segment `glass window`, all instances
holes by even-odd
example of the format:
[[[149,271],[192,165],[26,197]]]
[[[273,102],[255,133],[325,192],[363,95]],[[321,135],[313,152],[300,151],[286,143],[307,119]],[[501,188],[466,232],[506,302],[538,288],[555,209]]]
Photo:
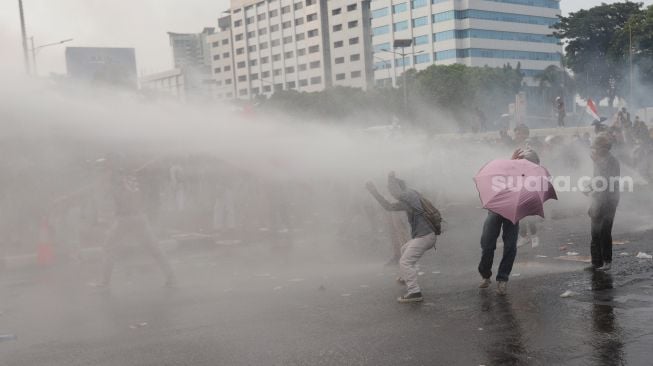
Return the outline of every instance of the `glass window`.
[[[305,39],[305,34],[303,33],[298,33],[300,34],[296,34],[295,39],[296,41],[300,41]]]
[[[333,32],[337,32],[342,30],[342,24],[338,24],[333,26]]]
[[[418,64],[430,62],[430,54],[419,54],[414,56],[414,64]]]
[[[373,35],[373,36],[377,36],[389,33],[390,32],[390,28],[389,25],[383,25],[385,26],[374,27],[372,31]]]
[[[272,56],[272,60],[273,62],[278,61],[282,60],[281,59],[281,55],[280,54],[276,54]]]
[[[295,26],[298,26],[304,24],[304,18],[299,18],[295,19]]]
[[[282,29],[287,29],[291,27],[292,26],[292,22],[290,21],[286,21],[282,23]]]
[[[260,42],[259,48],[260,50],[264,50],[268,48],[268,43],[266,42],[262,42],[261,44]]]
[[[269,18],[272,18],[278,16],[278,10],[274,9],[276,10],[270,10],[268,14]]]
[[[414,42],[413,40],[414,45],[420,45],[429,43],[429,38],[431,38],[427,35],[421,35],[423,36],[414,37]]]
[[[298,71],[306,71],[307,69],[307,65],[305,64],[299,64],[298,67]]]
[[[308,48],[308,52],[311,53],[315,53],[319,52],[319,45],[313,45]]]
[[[288,5],[289,6],[285,6],[281,8],[281,12],[282,14],[286,14],[290,12],[291,11],[291,7]]]
[[[344,57],[339,57],[335,58],[334,62],[336,63],[334,64],[340,64],[344,63]]]
[[[412,0],[411,3],[411,7],[414,9],[426,6],[428,3],[428,1],[426,0]]]
[[[322,82],[322,78],[320,77],[312,77],[310,80],[311,85],[321,84]]]
[[[333,16],[341,14],[341,8],[337,8],[332,10],[332,15],[335,15]]]
[[[238,33],[235,37],[235,40],[238,41],[239,41],[243,40],[243,36],[244,37],[242,33],[239,34]]]
[[[239,82],[243,82],[247,80],[247,76],[245,75],[240,75],[242,76],[238,76],[238,80]]]
[[[265,20],[266,18],[266,14],[264,13],[260,14],[257,15],[257,20],[260,21]]]
[[[390,50],[391,47],[389,42],[385,42],[387,43],[378,44],[373,46],[374,53],[377,53],[385,51]]]
[[[297,86],[295,86],[295,82],[294,81],[290,81],[286,83],[286,88],[289,89],[293,89]]]
[[[308,84],[308,80],[306,79],[300,79],[299,81],[299,85],[300,87],[307,86]]]
[[[353,79],[362,77],[361,76],[361,71],[352,71],[351,74],[351,78]]]
[[[242,20],[238,20],[234,21],[234,27],[238,27],[242,26]]]
[[[357,8],[357,4],[351,4],[347,6],[347,10],[348,12],[355,11]]]
[[[310,6],[316,4],[317,2],[317,0],[306,0],[306,6]]]
[[[283,43],[286,44],[292,43],[293,39],[293,37],[291,36],[287,36],[283,38]]]
[[[217,54],[213,56],[213,60],[220,60],[220,56],[221,55]]]
[[[230,56],[231,55],[227,52],[228,53],[223,53],[223,58],[229,58]]]
[[[246,62],[244,61],[239,62],[237,64],[237,68],[239,69],[247,67],[246,66]]]
[[[334,42],[334,48],[338,48],[343,47],[343,41],[338,41]]]
[[[372,18],[375,19],[383,17],[389,15],[389,9],[388,7],[384,7],[384,8],[377,9],[372,11]]]
[[[294,54],[294,52],[293,51],[289,51],[284,53],[284,58],[286,59],[293,58]]]
[[[307,32],[307,37],[310,38],[317,36],[318,36],[318,30],[316,29],[312,30],[311,30]]]
[[[319,68],[321,63],[319,62],[321,61],[313,61],[312,63],[311,61],[309,65],[310,69],[314,69]]]
[[[307,22],[311,22],[317,20],[317,15],[318,14],[315,13],[307,15],[306,20],[307,18]]]
[[[359,43],[359,38],[357,37],[353,37],[355,38],[350,38],[349,41],[349,45],[354,45]]]
[[[354,21],[352,21],[348,22],[348,27],[349,29],[354,28],[358,26],[358,21],[356,20]]]
[[[298,49],[297,52],[297,56],[304,56],[306,53],[306,49],[304,48],[300,49]]]
[[[338,73],[340,74],[336,74],[336,80],[344,80],[346,75],[345,73]]]
[[[260,36],[267,34],[267,28],[262,28],[258,30],[259,37]]]
[[[429,24],[429,21],[427,16],[422,17],[416,18],[412,20],[413,27],[416,27],[425,26]]]
[[[285,68],[285,73],[288,74],[293,73],[295,72],[295,68],[292,66],[290,66]]]
[[[408,29],[409,27],[408,21],[399,21],[401,22],[394,23],[393,26],[393,31],[396,32]]]
[[[279,24],[275,24],[270,26],[270,32],[274,32],[279,31]]]
[[[302,9],[304,5],[303,2],[298,2],[298,3],[293,4],[294,10],[298,10]]]
[[[280,44],[280,40],[278,39],[273,40],[271,42],[271,46],[273,47],[281,45]]]
[[[394,5],[392,7],[393,14],[395,14],[407,11],[408,9],[407,3],[402,3]]]

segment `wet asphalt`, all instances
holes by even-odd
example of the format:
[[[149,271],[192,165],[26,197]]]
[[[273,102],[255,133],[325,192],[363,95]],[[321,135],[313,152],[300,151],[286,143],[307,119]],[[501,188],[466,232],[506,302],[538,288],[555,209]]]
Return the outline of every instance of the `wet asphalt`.
[[[313,248],[299,240],[291,250],[260,243],[249,248],[171,254],[180,279],[178,288],[164,288],[161,276],[147,259],[119,266],[112,288],[102,290],[89,285],[98,274],[98,263],[73,264],[47,269],[34,269],[5,273],[0,281],[0,334],[15,334],[17,339],[0,342],[0,365],[652,365],[653,352],[653,261],[634,258],[639,251],[651,253],[653,231],[617,231],[615,251],[614,269],[608,274],[583,271],[586,263],[556,259],[572,250],[588,256],[586,219],[579,216],[543,223],[540,248],[521,247],[506,297],[496,295],[494,285],[485,291],[477,288],[479,279],[475,269],[479,251],[477,244],[458,236],[464,227],[479,228],[483,215],[477,215],[468,222],[460,221],[439,239],[437,252],[429,252],[421,261],[419,278],[426,301],[418,304],[398,304],[395,300],[404,289],[394,281],[397,267],[383,266],[387,248],[363,261],[363,254],[345,259],[323,248]],[[561,299],[560,294],[570,290],[573,296]]]

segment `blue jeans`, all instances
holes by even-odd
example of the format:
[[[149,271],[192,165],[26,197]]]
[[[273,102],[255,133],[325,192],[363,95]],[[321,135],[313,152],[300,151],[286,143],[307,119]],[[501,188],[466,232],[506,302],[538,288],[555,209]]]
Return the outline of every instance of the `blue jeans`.
[[[519,223],[515,224],[499,215],[488,210],[488,215],[485,221],[481,239],[482,257],[478,267],[479,272],[483,278],[488,279],[492,276],[492,268],[497,239],[503,228],[503,234],[502,236],[504,244],[503,255],[498,271],[496,281],[508,281],[517,252],[517,244],[519,229]]]

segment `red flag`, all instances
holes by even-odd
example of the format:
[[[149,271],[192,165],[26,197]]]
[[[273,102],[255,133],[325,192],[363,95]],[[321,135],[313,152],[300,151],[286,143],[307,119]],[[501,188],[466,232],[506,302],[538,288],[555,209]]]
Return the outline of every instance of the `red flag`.
[[[596,106],[592,99],[591,98],[587,100],[586,112],[589,114],[594,118],[594,120],[600,121],[600,117]]]

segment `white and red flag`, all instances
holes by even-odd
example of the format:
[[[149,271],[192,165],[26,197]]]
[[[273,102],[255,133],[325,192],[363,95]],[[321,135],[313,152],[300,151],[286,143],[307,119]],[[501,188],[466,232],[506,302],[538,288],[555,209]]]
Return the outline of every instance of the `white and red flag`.
[[[601,119],[598,113],[597,107],[596,106],[592,99],[591,98],[587,100],[586,112],[592,116],[594,120],[600,121]]]

